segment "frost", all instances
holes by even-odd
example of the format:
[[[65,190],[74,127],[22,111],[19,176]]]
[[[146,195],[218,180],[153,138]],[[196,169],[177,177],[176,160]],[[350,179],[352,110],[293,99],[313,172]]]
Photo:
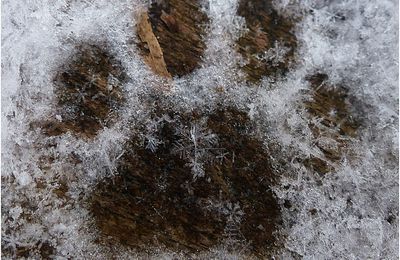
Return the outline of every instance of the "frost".
[[[189,128],[177,129],[177,135],[181,137],[175,144],[174,152],[180,155],[181,158],[187,159],[191,162],[187,165],[191,168],[194,180],[199,177],[204,177],[205,174],[204,169],[204,164],[211,161],[215,160],[216,158],[223,159],[223,154],[224,148],[217,148],[218,140],[216,135],[212,133],[202,124],[194,123]]]
[[[148,135],[145,137],[147,142],[146,147],[146,149],[149,149],[152,153],[156,152],[157,148],[161,143],[162,145],[162,142],[156,138],[152,136]]]
[[[23,212],[21,207],[20,206],[16,206],[18,207],[15,207],[11,209],[10,209],[9,213],[12,218],[14,219],[18,219],[22,212]]]
[[[270,149],[275,168],[281,175],[280,184],[272,188],[282,205],[283,225],[279,231],[287,237],[278,258],[287,259],[397,259],[398,253],[398,21],[398,1],[391,0],[373,1],[275,0],[274,4],[282,15],[300,18],[295,33],[299,43],[295,67],[282,78],[265,78],[258,86],[249,86],[241,80],[243,76],[238,66],[244,62],[234,48],[234,42],[246,31],[244,19],[236,15],[237,1],[221,1],[212,0],[202,2],[210,20],[202,66],[192,74],[172,81],[170,93],[159,95],[170,100],[175,111],[211,110],[217,106],[232,105],[247,112],[258,129],[254,134]],[[96,234],[84,201],[94,186],[106,176],[117,175],[117,162],[128,152],[123,147],[132,135],[140,136],[145,148],[154,153],[163,143],[157,137],[162,123],[170,121],[168,117],[150,117],[154,104],[145,102],[163,82],[146,67],[134,45],[136,41],[134,13],[146,6],[148,1],[125,0],[113,2],[103,0],[73,1],[17,1],[5,0],[2,4],[2,218],[2,247],[8,258],[16,259],[18,251],[46,243],[54,247],[55,259],[106,259],[111,253],[121,259],[145,258],[134,251],[118,245],[110,249],[95,244]],[[129,79],[123,86],[127,101],[114,125],[102,129],[93,140],[83,140],[70,133],[46,138],[34,123],[52,118],[62,122],[65,118],[51,113],[56,105],[52,78],[59,67],[74,54],[74,47],[81,42],[107,43],[126,71]],[[308,125],[312,124],[334,133],[338,130],[323,126],[321,118],[308,116],[304,101],[309,99],[310,86],[304,78],[318,72],[327,73],[327,84],[345,86],[349,92],[351,111],[362,122],[357,138],[350,138],[347,149],[336,162],[329,162],[330,172],[321,176],[301,163],[310,158],[326,159],[320,148],[333,149],[338,145],[337,141],[320,135],[316,138]],[[205,177],[205,169],[210,161],[223,161],[228,152],[218,145],[218,137],[207,129],[202,121],[177,129],[178,140],[174,147],[177,154],[188,160],[194,179]],[[228,243],[201,253],[203,259],[245,259],[246,242],[242,241],[236,225],[246,217],[237,202],[214,202],[209,210],[219,210],[231,225],[226,227],[227,238],[235,239],[243,247],[233,253]],[[280,62],[288,49],[277,41],[274,47],[258,58],[275,65]],[[158,248],[146,256],[152,259],[166,259],[185,258],[181,254]],[[121,83],[111,75],[107,79],[108,91]],[[30,258],[39,259],[41,255],[36,252]],[[329,115],[334,116],[339,112],[331,109]],[[84,92],[75,97],[84,100]]]
[[[28,172],[20,172],[20,173],[16,175],[17,180],[18,182],[21,186],[25,186],[29,185],[32,181],[32,179]]]
[[[261,55],[259,54],[257,58],[262,61],[267,62],[268,62],[274,67],[279,65],[279,63],[286,61],[284,60],[286,55],[290,49],[291,48],[286,47],[277,41],[275,41],[274,46],[274,47],[269,49]]]
[[[232,222],[236,224],[241,222],[244,212],[241,210],[240,205],[239,203],[234,203],[228,202],[222,211],[225,216],[226,214],[228,222]]]
[[[158,117],[153,119],[146,122],[146,124],[145,137],[144,135],[146,145],[145,147],[154,153],[157,149],[159,145],[163,143],[162,141],[157,138],[157,136],[160,130],[166,122],[172,122],[168,115],[163,115],[162,117]]]

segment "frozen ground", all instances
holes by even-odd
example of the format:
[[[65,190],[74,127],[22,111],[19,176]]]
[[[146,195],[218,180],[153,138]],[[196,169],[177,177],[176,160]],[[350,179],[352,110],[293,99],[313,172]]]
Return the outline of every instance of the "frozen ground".
[[[259,134],[268,145],[273,144],[281,151],[271,159],[288,161],[285,168],[278,169],[282,174],[282,184],[273,188],[278,198],[293,205],[290,209],[283,208],[284,224],[281,231],[287,238],[278,259],[397,259],[398,255],[398,14],[398,1],[348,0],[334,1],[313,0],[301,1],[289,0],[275,1],[276,8],[284,15],[302,17],[295,31],[299,42],[296,66],[283,78],[276,80],[266,78],[256,87],[248,88],[239,78],[241,72],[235,68],[241,57],[232,49],[232,44],[244,29],[243,20],[236,16],[236,1],[210,0],[204,5],[211,19],[203,66],[191,75],[175,80],[169,96],[177,108],[212,107],[218,100],[218,95],[209,88],[216,85],[224,86],[226,104],[233,103],[246,110],[257,123]],[[53,253],[57,258],[94,259],[106,258],[111,253],[125,259],[137,257],[136,252],[117,246],[107,248],[98,246],[93,240],[94,229],[89,214],[82,201],[98,180],[115,172],[115,164],[123,151],[129,124],[145,122],[147,110],[140,101],[159,81],[144,64],[136,47],[135,13],[146,6],[146,1],[64,0],[57,1],[21,0],[2,0],[2,232],[2,248],[5,258],[13,259],[20,248],[34,248],[45,241],[55,248]],[[55,104],[52,80],[57,69],[71,54],[76,43],[88,41],[108,42],[116,56],[122,63],[131,79],[124,85],[128,101],[117,123],[105,129],[93,140],[86,141],[69,134],[44,139],[39,130],[29,126],[49,115]],[[322,177],[291,159],[321,156],[308,126],[309,120],[305,115],[303,101],[308,98],[303,92],[310,87],[303,78],[317,71],[327,73],[330,83],[345,85],[356,102],[352,111],[362,122],[358,140],[352,140],[352,154],[344,154],[341,160],[334,165],[335,170]],[[228,253],[222,247],[203,253],[205,258],[210,257],[231,259],[240,258],[240,254]],[[68,200],[58,197],[54,190],[59,189],[60,180],[69,184]],[[67,157],[73,151],[83,158],[82,164],[74,165]],[[162,258],[173,257],[174,253],[156,249],[151,256]],[[50,166],[42,158],[54,158]],[[310,209],[315,209],[318,214],[310,214]]]

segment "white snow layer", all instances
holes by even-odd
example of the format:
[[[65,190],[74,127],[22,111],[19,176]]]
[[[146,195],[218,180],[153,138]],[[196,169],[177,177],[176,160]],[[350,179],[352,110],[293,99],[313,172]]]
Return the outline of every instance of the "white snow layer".
[[[291,0],[273,1],[281,15],[302,16],[295,32],[299,42],[296,66],[285,77],[275,81],[265,78],[258,86],[249,88],[241,79],[243,75],[236,67],[242,60],[233,47],[233,43],[245,29],[244,20],[236,15],[237,1],[209,0],[203,4],[212,21],[206,41],[207,48],[202,66],[191,75],[175,79],[169,97],[178,108],[191,110],[196,107],[210,107],[221,97],[213,90],[218,85],[225,89],[224,100],[249,111],[249,116],[257,122],[259,133],[264,142],[278,144],[282,154],[272,155],[272,159],[283,158],[290,164],[282,171],[282,184],[273,188],[280,201],[289,200],[293,206],[290,210],[283,208],[284,226],[281,232],[288,237],[278,259],[289,259],[300,257],[307,259],[397,259],[398,251],[398,15],[398,3],[394,0],[305,0]],[[87,210],[81,202],[98,180],[109,174],[116,174],[115,164],[121,154],[130,124],[145,122],[147,110],[139,101],[160,79],[154,76],[143,62],[136,47],[135,13],[145,7],[147,2],[138,0],[109,1],[105,0],[4,0],[2,9],[2,248],[33,245],[40,241],[49,241],[56,249],[57,259],[106,259],[110,249],[122,259],[140,257],[133,251],[122,247],[102,248],[93,242],[94,229]],[[30,123],[44,119],[55,105],[52,81],[55,70],[72,54],[75,44],[87,41],[107,41],[131,78],[124,86],[129,105],[124,108],[117,124],[103,130],[94,140],[86,141],[69,134],[43,139],[36,129],[30,129]],[[347,86],[351,96],[360,101],[353,112],[364,121],[360,131],[361,140],[354,142],[352,157],[345,155],[332,172],[322,177],[291,160],[295,156],[304,158],[321,153],[315,146],[302,103],[305,98],[302,90],[310,88],[303,78],[317,71],[328,74],[330,82]],[[241,255],[227,252],[221,247],[204,254],[217,259],[241,259]],[[57,197],[53,191],[61,180],[68,183],[70,201],[65,201]],[[152,258],[169,259],[180,255],[156,249]],[[66,157],[74,150],[84,161],[75,166]],[[50,168],[40,167],[42,158],[54,157]],[[309,215],[309,209],[316,209],[319,214]],[[48,145],[55,141],[58,147]]]

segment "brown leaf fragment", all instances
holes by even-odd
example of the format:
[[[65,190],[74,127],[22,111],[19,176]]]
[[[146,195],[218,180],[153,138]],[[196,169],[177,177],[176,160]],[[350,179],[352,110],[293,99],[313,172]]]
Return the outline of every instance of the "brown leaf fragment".
[[[171,78],[171,76],[167,69],[166,64],[164,60],[163,52],[160,46],[156,37],[153,32],[152,27],[149,21],[149,18],[147,12],[145,12],[140,15],[139,22],[137,27],[137,31],[142,43],[145,43],[142,48],[146,48],[148,50],[148,54],[144,56],[144,60],[153,71],[157,74],[164,77]]]
[[[137,30],[138,35],[141,41],[138,45],[146,62],[153,72],[161,76],[169,78],[176,76],[183,76],[192,72],[198,67],[201,62],[204,51],[206,47],[204,41],[205,27],[208,22],[207,16],[201,9],[201,2],[198,0],[162,0],[153,2],[147,12],[140,14]]]

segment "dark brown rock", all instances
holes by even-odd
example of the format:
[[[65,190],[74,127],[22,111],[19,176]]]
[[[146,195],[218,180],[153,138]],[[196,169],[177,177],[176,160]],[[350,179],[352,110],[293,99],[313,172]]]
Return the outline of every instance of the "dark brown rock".
[[[65,65],[61,67],[54,80],[57,103],[56,113],[51,117],[59,116],[59,120],[54,119],[45,123],[43,127],[45,134],[52,136],[58,135],[70,131],[84,137],[92,137],[96,135],[98,131],[109,123],[113,113],[120,107],[124,100],[122,93],[121,84],[126,80],[126,76],[121,65],[105,48],[98,45],[84,44],[77,47],[77,53]]]
[[[248,32],[237,40],[237,47],[239,52],[248,63],[241,68],[247,73],[247,78],[250,82],[257,83],[264,76],[270,76],[274,77],[279,76],[287,72],[290,64],[293,61],[295,50],[297,46],[296,38],[293,33],[294,25],[292,21],[278,14],[273,7],[271,0],[240,0],[239,3],[237,14],[245,18]],[[276,46],[286,49],[283,53],[278,54],[274,52]],[[270,52],[269,57],[276,56],[275,58],[271,58],[263,59],[262,57],[266,52]]]
[[[90,208],[96,223],[104,238],[109,236],[123,244],[142,250],[152,246],[162,245],[173,250],[181,250],[192,253],[208,249],[225,241],[233,247],[248,243],[251,255],[264,256],[270,255],[277,241],[275,232],[281,220],[279,207],[270,187],[278,180],[269,162],[269,156],[258,139],[250,137],[251,125],[246,114],[231,108],[224,110],[219,110],[208,116],[194,113],[178,115],[166,112],[170,119],[161,123],[156,137],[163,143],[153,152],[134,136],[129,144],[118,168],[119,175],[105,180],[98,184],[90,200]],[[208,155],[204,161],[204,177],[199,176],[195,179],[187,154],[192,154],[193,146],[186,144],[194,130],[193,126],[198,126],[204,123],[201,132],[205,135],[197,139],[199,149],[207,150]],[[206,141],[213,134],[217,135],[218,142],[209,147]]]
[[[148,11],[140,15],[137,30],[139,37],[141,41],[138,45],[142,52],[144,59],[154,72],[165,77],[182,76],[190,73],[198,66],[201,61],[203,53],[206,47],[204,41],[205,26],[207,25],[208,19],[206,15],[201,9],[200,0],[162,0],[160,1],[154,1]]]

